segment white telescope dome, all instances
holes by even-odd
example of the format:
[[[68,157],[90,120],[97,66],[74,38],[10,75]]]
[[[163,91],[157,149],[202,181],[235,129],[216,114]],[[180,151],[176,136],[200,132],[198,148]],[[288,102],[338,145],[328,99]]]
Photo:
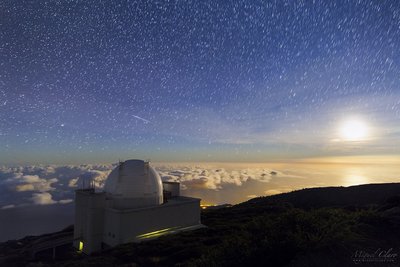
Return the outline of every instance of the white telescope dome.
[[[142,160],[133,159],[122,162],[110,173],[105,183],[104,190],[111,199],[113,199],[113,206],[116,208],[133,208],[159,205],[163,203],[163,190],[162,181],[159,175],[149,163]]]

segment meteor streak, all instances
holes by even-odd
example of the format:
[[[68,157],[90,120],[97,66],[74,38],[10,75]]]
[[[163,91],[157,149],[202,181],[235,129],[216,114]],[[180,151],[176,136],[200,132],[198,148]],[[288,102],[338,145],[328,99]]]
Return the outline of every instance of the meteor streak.
[[[150,121],[135,115],[132,116],[134,117],[145,122],[146,123],[150,123]]]

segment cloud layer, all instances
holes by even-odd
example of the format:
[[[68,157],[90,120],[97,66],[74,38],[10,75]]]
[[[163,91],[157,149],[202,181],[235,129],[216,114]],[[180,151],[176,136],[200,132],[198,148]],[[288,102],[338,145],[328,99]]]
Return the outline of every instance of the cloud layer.
[[[161,166],[157,168],[161,176],[164,181],[171,181],[180,182],[183,190],[190,187],[218,190],[222,189],[224,185],[232,184],[235,185],[240,186],[248,180],[256,180],[262,182],[269,182],[272,176],[274,175],[271,170],[263,168],[252,168],[231,170],[227,170],[223,168],[211,168],[196,166],[180,166],[175,167],[169,166]]]
[[[95,182],[96,187],[102,188],[106,178],[113,167],[110,163],[109,165],[75,165],[57,166],[53,165],[43,166],[42,165],[36,166],[0,167],[0,209],[7,209],[31,205],[46,205],[59,203],[62,204],[72,203],[74,196],[74,190],[78,188],[83,182],[91,180]]]
[[[53,165],[41,166],[0,167],[0,209],[8,209],[21,206],[36,205],[64,204],[72,202],[74,197],[74,190],[80,187],[85,182],[94,181],[96,188],[100,189],[103,188],[106,178],[115,165],[110,164],[106,165],[75,165],[57,166]],[[157,170],[164,181],[172,181],[181,182],[181,190],[192,189],[221,190],[224,186],[231,185],[240,186],[247,181],[252,180],[263,182],[269,182],[272,177],[277,174],[268,169],[262,168],[240,168],[227,170],[223,168],[218,168],[211,166],[173,165],[156,165]]]

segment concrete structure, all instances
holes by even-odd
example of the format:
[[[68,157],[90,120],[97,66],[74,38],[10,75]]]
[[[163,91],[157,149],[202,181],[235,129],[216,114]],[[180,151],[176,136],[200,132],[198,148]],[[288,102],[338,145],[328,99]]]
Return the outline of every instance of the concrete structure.
[[[96,192],[94,188],[76,190],[75,211],[74,246],[87,254],[120,244],[131,242],[139,242],[146,239],[157,237],[164,234],[194,229],[202,227],[200,220],[200,199],[180,196],[179,183],[171,182],[162,182],[160,176],[148,163],[141,160],[128,160],[119,164],[110,174],[106,181],[104,191]]]

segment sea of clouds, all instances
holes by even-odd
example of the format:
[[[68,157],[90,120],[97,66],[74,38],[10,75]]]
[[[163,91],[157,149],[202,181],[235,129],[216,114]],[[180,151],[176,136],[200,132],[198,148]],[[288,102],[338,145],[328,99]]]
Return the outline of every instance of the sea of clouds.
[[[6,209],[34,205],[66,204],[73,202],[74,196],[74,191],[84,180],[93,180],[98,188],[103,187],[106,178],[114,165],[74,165],[58,166],[52,165],[44,166],[40,165],[36,166],[0,167],[0,209]]]
[[[385,165],[384,172],[381,166],[358,167],[354,166],[340,165],[336,168],[328,168],[324,165],[319,166],[298,164],[288,166],[279,164],[275,165],[271,164],[223,163],[152,163],[164,181],[175,181],[181,183],[182,195],[194,196],[200,198],[207,204],[237,203],[261,195],[271,195],[307,187],[316,186],[348,185],[369,182],[383,182],[398,181],[398,168],[395,164],[390,168]],[[45,233],[58,231],[74,223],[74,204],[75,190],[92,181],[98,190],[102,189],[111,170],[115,168],[117,164],[102,164],[88,165],[47,165],[25,166],[0,166],[0,242],[12,239],[21,238],[28,235],[37,235]]]
[[[104,185],[106,179],[111,171],[117,165],[113,164],[104,165],[67,165],[63,166],[47,165],[10,167],[4,166],[0,167],[0,210],[37,205],[67,204],[73,202],[74,196],[74,191],[89,181],[94,181],[96,188],[101,189]],[[164,181],[175,181],[181,183],[181,190],[192,189],[222,190],[225,185],[233,185],[240,186],[247,181],[252,180],[263,182],[268,182],[275,173],[268,169],[262,168],[247,168],[229,169],[192,165],[158,164],[156,169]]]
[[[75,190],[93,181],[97,190],[102,189],[109,174],[116,164],[93,165],[44,165],[11,167],[7,166],[0,166],[0,243],[8,240],[22,238],[28,235],[39,235],[45,233],[58,231],[73,223],[74,217],[74,203]],[[196,192],[223,194],[225,188],[241,186],[251,180],[263,182],[269,182],[275,174],[280,176],[281,172],[274,173],[270,170],[265,168],[248,168],[236,166],[225,169],[215,165],[198,165],[186,163],[182,164],[160,164],[153,164],[164,181],[176,181],[181,183],[182,194],[185,195],[185,191],[191,195]]]

